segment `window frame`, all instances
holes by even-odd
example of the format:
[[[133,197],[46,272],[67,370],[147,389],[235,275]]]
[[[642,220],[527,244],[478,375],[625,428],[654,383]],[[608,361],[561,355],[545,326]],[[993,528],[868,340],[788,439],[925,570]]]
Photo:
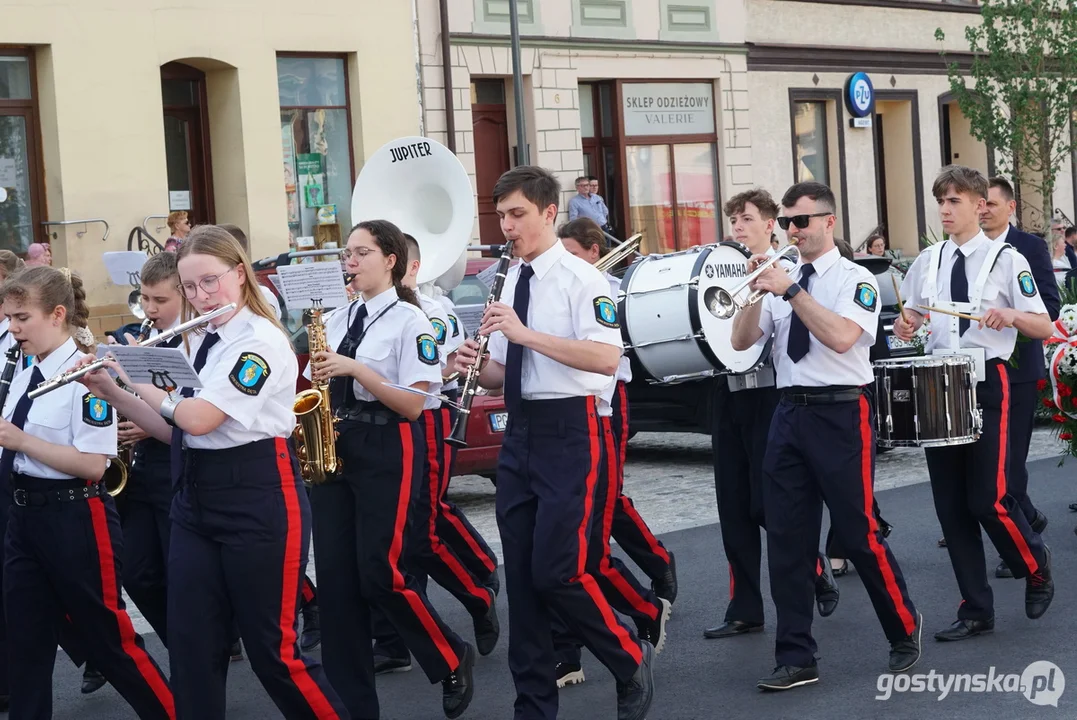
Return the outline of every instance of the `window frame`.
[[[36,70],[36,54],[32,47],[6,45],[0,44],[0,55],[5,56],[24,57],[28,59],[30,90],[30,99],[0,99],[0,115],[11,116],[22,116],[26,125],[27,139],[28,182],[31,188],[30,219],[31,223],[30,244],[37,242],[51,242],[42,222],[48,221],[42,141],[39,121],[40,115]],[[25,255],[24,249],[18,254]]]
[[[796,183],[798,178],[796,120],[796,104],[806,102],[834,102],[834,118],[828,117],[828,123],[832,120],[836,123],[837,147],[838,160],[836,169],[839,175],[838,182],[839,186],[836,190],[832,180],[829,186],[840,203],[841,237],[851,244],[847,180],[844,108],[843,101],[842,89],[812,88],[789,88],[788,94],[789,124],[791,155],[792,182]],[[836,168],[830,167],[831,175]]]

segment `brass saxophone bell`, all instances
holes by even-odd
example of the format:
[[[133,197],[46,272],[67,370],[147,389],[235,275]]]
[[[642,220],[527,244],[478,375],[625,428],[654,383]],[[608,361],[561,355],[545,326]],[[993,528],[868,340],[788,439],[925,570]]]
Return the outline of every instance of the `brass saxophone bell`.
[[[110,496],[115,497],[119,495],[126,487],[128,475],[128,469],[126,463],[117,457],[109,459],[109,465],[104,474],[101,480],[107,491]]]

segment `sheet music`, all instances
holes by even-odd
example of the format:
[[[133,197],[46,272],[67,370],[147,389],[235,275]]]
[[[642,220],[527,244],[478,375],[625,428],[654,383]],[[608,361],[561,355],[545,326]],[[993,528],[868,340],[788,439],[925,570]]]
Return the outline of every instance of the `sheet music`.
[[[311,308],[317,305],[328,309],[347,305],[348,299],[340,263],[323,262],[307,264],[283,266],[278,267],[279,283],[288,310],[301,310]]]
[[[103,252],[102,258],[105,266],[109,273],[111,281],[117,285],[139,286],[141,282],[140,274],[142,267],[148,258],[146,252],[132,251]]]
[[[179,348],[113,345],[107,347],[133,383],[152,385],[161,389],[170,390],[183,387],[200,388],[202,385],[186,354]]]

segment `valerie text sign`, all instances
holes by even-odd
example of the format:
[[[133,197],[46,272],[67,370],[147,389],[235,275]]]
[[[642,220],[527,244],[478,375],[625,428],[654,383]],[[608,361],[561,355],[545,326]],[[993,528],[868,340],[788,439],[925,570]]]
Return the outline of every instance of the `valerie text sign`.
[[[715,122],[712,85],[708,83],[647,83],[629,84],[622,85],[625,136],[707,134],[715,132]]]

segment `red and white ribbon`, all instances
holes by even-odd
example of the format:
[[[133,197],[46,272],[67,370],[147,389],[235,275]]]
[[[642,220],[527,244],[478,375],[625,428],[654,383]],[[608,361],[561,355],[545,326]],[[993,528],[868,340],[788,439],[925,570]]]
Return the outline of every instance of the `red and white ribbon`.
[[[1050,369],[1049,374],[1055,407],[1057,411],[1072,419],[1077,420],[1077,413],[1067,411],[1063,409],[1062,398],[1059,389],[1060,379],[1060,367],[1062,359],[1069,348],[1077,346],[1077,336],[1069,336],[1069,331],[1060,319],[1053,322],[1057,333],[1046,340],[1044,345],[1058,343],[1050,362]]]

